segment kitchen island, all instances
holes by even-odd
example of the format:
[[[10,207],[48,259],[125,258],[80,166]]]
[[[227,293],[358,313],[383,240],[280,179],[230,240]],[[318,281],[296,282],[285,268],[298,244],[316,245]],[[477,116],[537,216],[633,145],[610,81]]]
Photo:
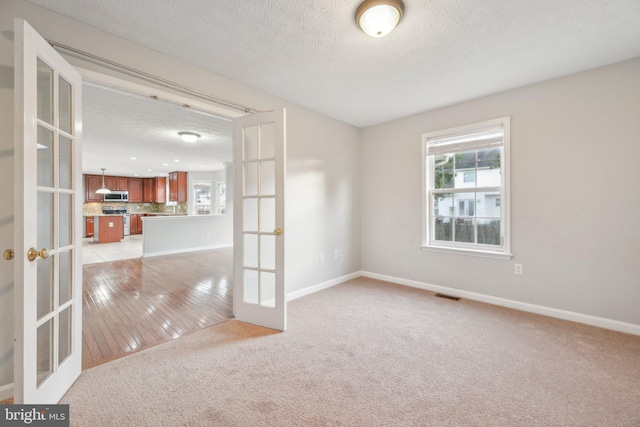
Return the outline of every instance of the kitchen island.
[[[123,215],[94,215],[94,234],[93,238],[95,243],[105,243],[120,242],[124,237],[124,226]]]

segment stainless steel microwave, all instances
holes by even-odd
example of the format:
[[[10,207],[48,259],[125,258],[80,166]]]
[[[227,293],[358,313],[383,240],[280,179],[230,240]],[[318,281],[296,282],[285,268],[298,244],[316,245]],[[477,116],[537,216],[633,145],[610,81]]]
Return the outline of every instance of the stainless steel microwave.
[[[128,192],[126,191],[112,191],[111,193],[105,194],[103,196],[103,201],[106,202],[128,202]]]

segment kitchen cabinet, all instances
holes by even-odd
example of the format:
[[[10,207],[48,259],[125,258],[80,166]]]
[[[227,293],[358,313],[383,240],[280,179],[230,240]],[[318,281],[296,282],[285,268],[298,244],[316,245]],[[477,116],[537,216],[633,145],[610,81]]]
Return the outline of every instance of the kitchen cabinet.
[[[102,176],[98,175],[85,175],[85,202],[102,202],[102,197],[100,194],[96,194],[96,191],[101,188],[102,184]]]
[[[98,243],[108,243],[121,241],[124,236],[124,232],[123,215],[108,215],[106,216],[94,216],[94,241]]]
[[[187,202],[187,189],[188,185],[187,180],[187,172],[176,171],[169,174],[169,200],[179,202]]]
[[[113,176],[105,176],[104,180],[105,182],[105,187],[112,191],[115,191],[116,189],[116,178]]]
[[[166,178],[164,177],[159,177],[155,178],[155,198],[154,202],[157,203],[166,203]]]
[[[130,214],[130,233],[131,235],[138,234],[142,234],[142,219],[143,215],[141,214]]]
[[[118,191],[128,191],[128,177],[124,177],[118,176],[116,177],[115,178],[116,182],[116,186],[115,190]]]
[[[129,198],[129,202],[133,202],[142,203],[143,201],[143,178],[128,178]]]
[[[85,237],[93,237],[94,235],[94,217],[90,216],[92,217],[86,217],[86,230]]]
[[[156,198],[156,178],[143,178],[143,202],[148,203],[155,202]]]

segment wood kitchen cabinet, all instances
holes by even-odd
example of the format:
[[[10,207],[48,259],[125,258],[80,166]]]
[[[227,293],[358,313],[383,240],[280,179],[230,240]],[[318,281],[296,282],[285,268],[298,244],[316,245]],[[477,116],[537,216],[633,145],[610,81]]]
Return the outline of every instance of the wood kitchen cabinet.
[[[131,235],[138,234],[142,234],[142,214],[131,214],[130,217],[130,233]]]
[[[179,202],[187,202],[187,189],[188,185],[187,180],[187,172],[182,172],[179,171],[175,172],[171,172],[169,175],[169,200]]]
[[[142,203],[143,201],[143,178],[129,178],[128,180],[129,202],[133,202]]]
[[[100,194],[96,194],[96,191],[101,188],[102,184],[102,176],[96,175],[85,175],[85,202],[102,202],[102,197]]]
[[[92,217],[86,217],[86,228],[85,237],[93,237],[94,235],[94,217],[90,216]]]
[[[166,203],[166,178],[164,177],[159,177],[155,178],[155,198],[154,202],[157,203]]]
[[[143,178],[143,202],[148,203],[152,203],[156,201],[156,178]]]

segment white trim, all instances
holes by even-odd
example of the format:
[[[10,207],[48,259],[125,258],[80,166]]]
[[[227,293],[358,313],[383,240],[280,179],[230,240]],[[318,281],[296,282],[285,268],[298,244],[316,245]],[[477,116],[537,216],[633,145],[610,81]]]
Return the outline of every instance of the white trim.
[[[359,277],[363,275],[361,271],[357,271],[352,273],[332,279],[331,280],[307,287],[297,291],[292,292],[287,294],[287,301],[291,301],[329,288],[334,286]]]
[[[640,335],[640,325],[623,322],[579,313],[532,304],[487,295],[478,293],[451,288],[412,280],[363,271],[361,276],[416,288],[463,298],[518,310],[575,322],[635,335]]]
[[[79,67],[74,67],[82,76],[84,83],[91,84],[118,90],[147,97],[154,96],[163,101],[181,106],[189,105],[190,110],[204,112],[210,114],[220,119],[229,121],[230,120],[245,115],[245,113],[232,109],[206,102],[200,101],[194,96],[186,96],[161,90],[157,88],[152,84],[146,85],[135,83],[131,81],[109,75],[103,73]]]
[[[12,398],[13,398],[14,392],[13,394],[14,385],[15,384],[11,383],[0,387],[0,401],[6,400]]]
[[[210,246],[189,248],[176,250],[165,251],[145,253],[143,254],[143,258],[150,257],[175,254],[193,252],[216,249],[231,247],[234,245],[230,243],[228,244],[216,245]]]
[[[424,251],[452,254],[456,255],[477,256],[475,257],[490,258],[508,260],[512,258],[513,254],[509,253],[502,252],[488,251],[476,250],[468,248],[462,248],[450,247],[431,245],[420,245],[421,249]]]

